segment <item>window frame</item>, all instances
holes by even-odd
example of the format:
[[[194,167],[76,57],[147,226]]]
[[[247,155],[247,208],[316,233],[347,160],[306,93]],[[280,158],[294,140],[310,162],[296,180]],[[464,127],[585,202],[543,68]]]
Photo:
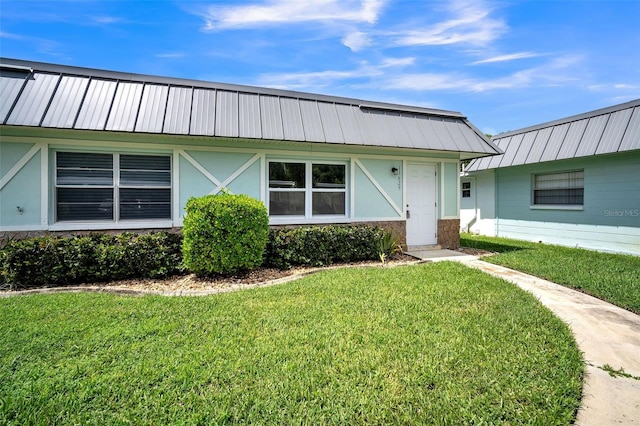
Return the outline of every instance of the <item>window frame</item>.
[[[173,159],[171,153],[156,153],[122,152],[67,149],[58,149],[53,152],[53,177],[52,181],[53,185],[52,201],[53,215],[52,229],[58,228],[65,229],[72,225],[80,223],[89,225],[89,228],[96,229],[131,225],[135,227],[144,226],[144,223],[152,223],[161,226],[172,226],[174,201],[173,178],[174,178]],[[58,188],[99,189],[110,189],[112,198],[112,215],[110,219],[92,219],[60,220],[58,212]],[[75,184],[71,185],[58,183],[58,153],[71,153],[83,155],[110,155],[112,159],[112,181],[110,185],[81,185]],[[146,217],[121,219],[121,200],[120,191],[122,190],[132,189],[169,190],[169,216],[162,218],[150,218]],[[139,156],[162,157],[168,158],[168,170],[169,178],[167,185],[134,185],[121,182],[121,171],[129,169],[121,169],[121,156]],[[142,171],[145,169],[134,169],[138,171]]]
[[[266,190],[265,203],[268,209],[270,222],[275,223],[311,223],[334,222],[346,221],[349,217],[350,195],[350,165],[349,161],[343,160],[331,160],[321,159],[307,160],[292,158],[285,158],[275,157],[273,158],[268,158],[266,163]],[[305,188],[270,188],[269,172],[271,163],[289,163],[304,164],[305,170]],[[273,215],[270,208],[271,196],[271,192],[304,192],[304,215]],[[313,165],[338,165],[344,167],[344,178],[345,182],[343,188],[313,188]],[[344,193],[344,214],[313,214],[313,195],[319,193]]]
[[[461,198],[471,198],[471,190],[472,188],[471,181],[462,181],[461,184]]]
[[[584,181],[585,177],[584,173],[584,169],[574,169],[570,170],[552,171],[540,173],[533,173],[531,176],[531,190],[530,209],[547,210],[584,210]],[[577,189],[583,192],[579,195],[583,198],[580,203],[544,203],[536,202],[537,196],[536,191],[567,190],[575,190]],[[569,182],[566,186],[557,188],[538,188],[538,176],[563,175],[563,174],[567,175],[565,179]],[[581,173],[582,185],[580,186],[572,186],[570,182],[572,178],[570,174]],[[569,193],[566,197],[570,197]]]

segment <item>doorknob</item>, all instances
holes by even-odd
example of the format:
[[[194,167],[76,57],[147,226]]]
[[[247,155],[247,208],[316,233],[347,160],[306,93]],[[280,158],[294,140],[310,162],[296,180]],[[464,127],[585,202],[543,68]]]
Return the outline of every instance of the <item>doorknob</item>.
[[[407,208],[406,213],[406,218],[409,219],[410,217],[410,212]]]

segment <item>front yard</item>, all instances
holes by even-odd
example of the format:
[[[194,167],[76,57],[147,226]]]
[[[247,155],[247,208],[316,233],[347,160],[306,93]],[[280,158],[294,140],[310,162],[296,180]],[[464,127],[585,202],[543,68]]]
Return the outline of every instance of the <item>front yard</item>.
[[[205,297],[135,297],[100,294],[59,294],[0,298],[0,424],[240,424],[571,424],[580,401],[584,363],[568,328],[530,295],[505,282],[459,264],[446,262],[393,268],[354,268],[326,271],[295,282],[271,287]]]
[[[483,257],[483,260],[533,275],[570,288],[576,289],[640,315],[640,257],[628,255],[604,253],[581,249],[516,240],[467,234],[461,234],[461,246],[486,250],[498,253],[497,255]]]

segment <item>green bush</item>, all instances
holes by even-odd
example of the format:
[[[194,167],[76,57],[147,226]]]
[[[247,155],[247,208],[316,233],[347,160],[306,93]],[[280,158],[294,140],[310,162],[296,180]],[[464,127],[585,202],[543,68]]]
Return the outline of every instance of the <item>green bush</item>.
[[[137,235],[125,233],[114,236],[102,234],[94,234],[86,236],[68,237],[49,236],[9,241],[0,252],[0,282],[8,283],[12,288],[23,287],[39,287],[49,285],[65,285],[131,278],[151,278],[167,276],[183,272],[182,257],[180,248],[182,236],[167,232],[157,232],[147,234]]]
[[[402,249],[397,239],[392,232],[384,230],[382,236],[378,242],[378,255],[380,259],[383,263],[388,259],[394,255],[402,250]]]
[[[284,269],[297,265],[306,265],[319,266],[328,265],[338,262],[349,262],[378,259],[379,244],[384,232],[381,228],[366,225],[350,226],[309,226],[293,228],[279,228],[271,229],[265,255],[265,264],[269,266]]]
[[[187,214],[184,220],[183,235],[184,235],[183,248],[184,262],[188,269],[200,276],[216,274],[231,274],[239,271],[251,269],[261,264],[267,242],[269,229],[267,210],[263,203],[246,195],[234,195],[226,193],[189,199],[186,205]]]

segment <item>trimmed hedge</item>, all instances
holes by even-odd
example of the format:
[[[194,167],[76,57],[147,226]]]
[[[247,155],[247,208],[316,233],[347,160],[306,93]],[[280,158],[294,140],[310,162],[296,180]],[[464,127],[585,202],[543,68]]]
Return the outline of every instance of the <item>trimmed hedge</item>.
[[[139,235],[124,233],[117,235],[95,234],[73,237],[63,237],[49,236],[9,241],[0,252],[0,282],[8,283],[13,287],[40,287],[50,285],[65,285],[116,280],[131,278],[154,278],[168,276],[184,272],[180,247],[182,237],[165,231]]]
[[[183,263],[181,248],[183,239],[181,235],[162,231],[139,235],[125,233],[117,235],[95,234],[73,237],[37,237],[21,240],[11,240],[0,251],[0,284],[8,283],[12,289],[28,287],[41,287],[49,285],[67,285],[135,278],[157,278],[186,273],[187,269]],[[261,257],[266,266],[284,269],[299,265],[321,266],[336,263],[379,259],[385,231],[380,228],[366,225],[350,226],[329,225],[269,229],[268,241]]]
[[[235,195],[224,192],[216,195],[210,195],[188,199],[185,210],[187,214],[184,220],[183,234],[184,238],[183,247],[184,262],[188,269],[200,276],[216,274],[231,274],[239,271],[252,269],[262,263],[269,232],[268,213],[263,203],[247,195]]]
[[[310,226],[291,228],[271,228],[265,255],[265,265],[282,269],[286,269],[296,265],[322,266],[342,262],[349,262],[379,259],[379,243],[385,233],[382,228],[365,225],[345,226],[327,225],[329,226]]]

